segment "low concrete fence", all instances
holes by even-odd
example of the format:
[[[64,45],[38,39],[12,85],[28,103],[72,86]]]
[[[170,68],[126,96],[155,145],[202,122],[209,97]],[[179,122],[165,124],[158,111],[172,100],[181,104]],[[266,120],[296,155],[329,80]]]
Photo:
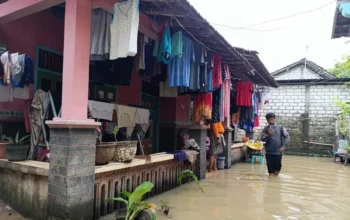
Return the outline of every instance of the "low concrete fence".
[[[103,166],[96,166],[95,171],[94,214],[95,220],[114,212],[117,208],[122,208],[122,204],[117,202],[113,203],[106,203],[106,199],[110,197],[116,197],[123,191],[132,191],[141,183],[145,181],[151,181],[155,185],[153,190],[148,196],[154,196],[177,187],[177,179],[181,172],[186,169],[194,171],[196,165],[185,165],[184,162],[175,162],[172,155],[165,155],[154,159],[154,161],[147,161],[144,159],[134,159],[133,162],[127,164],[121,163],[113,163]],[[9,162],[6,160],[0,160],[0,198],[22,215],[27,218],[42,220],[47,220],[48,182],[48,178],[49,164],[35,161],[13,162]]]

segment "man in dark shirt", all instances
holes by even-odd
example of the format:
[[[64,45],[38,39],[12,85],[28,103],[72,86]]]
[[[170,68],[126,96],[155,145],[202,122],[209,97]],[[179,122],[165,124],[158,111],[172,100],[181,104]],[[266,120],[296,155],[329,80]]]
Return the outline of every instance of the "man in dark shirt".
[[[276,117],[274,113],[269,113],[266,115],[266,119],[269,125],[263,129],[261,140],[265,142],[266,158],[268,170],[270,176],[278,176],[282,166],[281,161],[282,163],[282,156],[285,150],[288,146],[290,141],[290,137],[286,129],[281,126],[276,124]]]

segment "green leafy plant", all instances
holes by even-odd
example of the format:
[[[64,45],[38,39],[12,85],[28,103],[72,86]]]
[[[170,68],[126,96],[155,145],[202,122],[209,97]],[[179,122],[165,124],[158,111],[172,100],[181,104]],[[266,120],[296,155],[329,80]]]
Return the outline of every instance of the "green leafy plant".
[[[23,136],[22,138],[19,138],[19,131],[18,131],[15,137],[16,138],[9,137],[5,137],[5,141],[6,140],[10,142],[10,145],[14,146],[18,146],[25,145],[27,140],[30,136],[30,135]]]
[[[121,197],[111,198],[107,199],[107,202],[115,201],[119,201],[125,203],[127,207],[127,211],[126,213],[125,220],[134,220],[140,213],[141,212],[145,210],[149,210],[152,216],[152,220],[156,220],[156,211],[155,213],[156,206],[155,204],[144,201],[143,200],[144,195],[148,193],[152,190],[154,186],[153,183],[149,182],[144,182],[136,188],[132,193],[125,191],[124,190],[121,194],[127,198],[127,200]]]
[[[198,186],[202,193],[204,193],[204,192],[203,188],[198,179],[196,175],[190,170],[185,170],[183,171],[182,171],[178,178],[177,183],[178,181],[178,185],[182,185],[182,180],[185,178],[189,177],[190,181],[192,181],[192,180],[196,182],[197,186]]]
[[[346,149],[347,154],[350,154],[350,144],[346,146],[345,151]]]
[[[113,132],[112,132],[114,136],[116,143],[117,141],[117,135],[119,131],[119,127],[117,126],[116,126],[113,128]]]

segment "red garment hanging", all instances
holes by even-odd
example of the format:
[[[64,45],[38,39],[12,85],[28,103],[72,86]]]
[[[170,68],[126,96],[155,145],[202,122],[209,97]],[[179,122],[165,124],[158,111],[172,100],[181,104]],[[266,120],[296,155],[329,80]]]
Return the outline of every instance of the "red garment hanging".
[[[252,105],[252,99],[253,83],[251,82],[245,82],[239,81],[241,82],[237,82],[236,87],[236,95],[237,93],[236,104],[238,106],[247,107],[251,107]]]
[[[207,93],[203,94],[199,94],[193,97],[193,121],[194,123],[198,123],[201,121],[199,120],[207,119],[211,119],[212,113],[212,93]]]
[[[213,77],[213,88],[214,90],[218,88],[222,85],[222,75],[221,60],[221,56],[219,54],[215,54],[214,57]]]

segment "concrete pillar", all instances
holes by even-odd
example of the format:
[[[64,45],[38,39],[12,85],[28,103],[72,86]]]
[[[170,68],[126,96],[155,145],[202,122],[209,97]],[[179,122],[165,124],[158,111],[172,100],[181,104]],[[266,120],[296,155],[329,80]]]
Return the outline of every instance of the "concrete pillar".
[[[76,121],[60,119],[46,122],[50,128],[50,156],[48,196],[48,219],[93,219],[94,190],[95,170],[96,132],[96,128],[100,125],[92,120],[86,120]]]
[[[233,129],[231,128],[225,128],[225,131],[224,136],[226,144],[226,148],[224,148],[224,152],[223,153],[225,157],[225,169],[227,169],[231,168],[232,162],[231,164],[232,156],[231,146],[232,144],[232,135]]]
[[[63,71],[62,100],[62,118],[81,119],[86,119],[87,117],[88,96],[89,82],[89,70],[90,48],[91,10],[91,0],[66,0],[64,38]]]
[[[196,139],[195,140],[200,147],[199,157],[198,158],[197,165],[195,173],[197,176],[199,180],[204,179],[205,179],[206,173],[206,144],[207,130],[207,126],[195,125],[188,127],[189,131],[190,138]]]
[[[93,219],[94,192],[95,170],[96,134],[96,128],[101,124],[87,118],[89,75],[90,35],[91,11],[91,0],[66,0],[64,40],[63,81],[62,90],[62,118],[46,122],[50,129],[50,159],[48,195],[48,219]]]

